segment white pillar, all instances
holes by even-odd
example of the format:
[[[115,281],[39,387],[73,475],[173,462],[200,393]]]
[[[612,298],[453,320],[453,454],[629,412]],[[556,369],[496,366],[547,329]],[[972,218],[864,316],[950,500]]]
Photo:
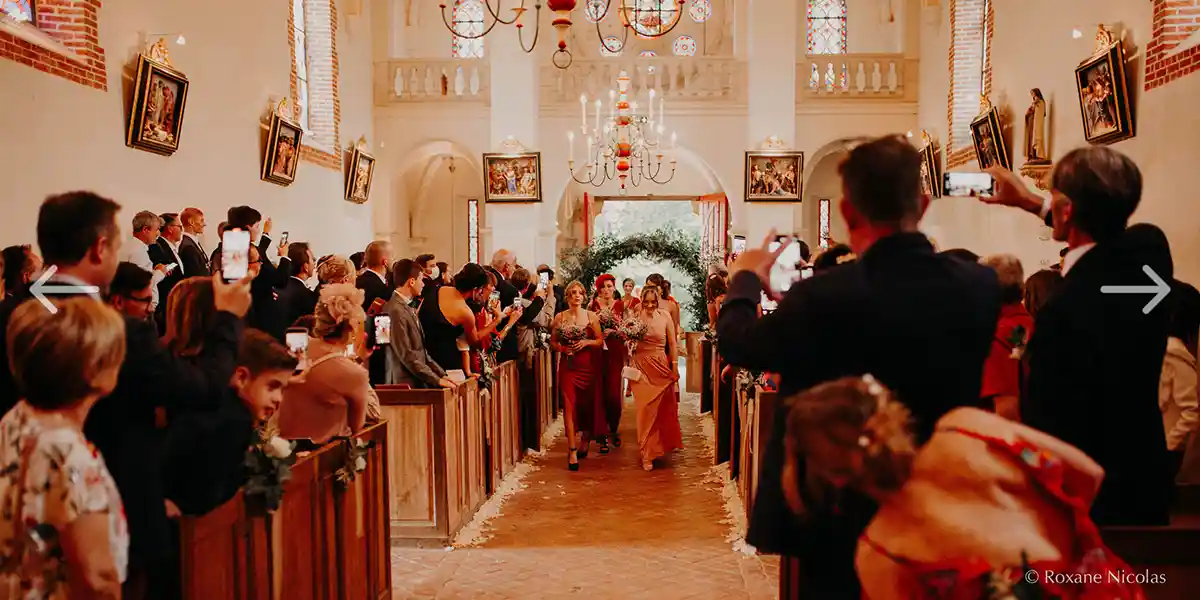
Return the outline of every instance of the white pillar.
[[[783,140],[785,147],[794,147],[796,143],[796,62],[793,50],[799,27],[799,0],[748,0],[746,46],[748,62],[748,90],[747,149],[760,149],[764,140],[772,135]],[[793,204],[747,203],[742,211],[743,219],[738,229],[746,232],[749,244],[758,244],[773,227],[781,234],[791,233],[796,227]]]
[[[490,57],[491,79],[490,147],[492,152],[501,151],[507,140],[514,140],[530,151],[538,150],[539,72],[540,61],[546,59],[541,47],[554,41],[553,31],[543,25],[537,52],[527,54],[521,47],[515,25],[497,25],[487,37],[485,51]],[[491,243],[485,247],[481,261],[488,262],[495,250],[502,248],[514,251],[523,266],[536,266],[539,216],[541,212],[539,204],[518,204],[490,203],[486,206],[488,227],[491,231]],[[534,12],[524,15],[526,43],[532,40]],[[543,171],[549,168],[543,155]],[[543,195],[550,192],[543,187]]]

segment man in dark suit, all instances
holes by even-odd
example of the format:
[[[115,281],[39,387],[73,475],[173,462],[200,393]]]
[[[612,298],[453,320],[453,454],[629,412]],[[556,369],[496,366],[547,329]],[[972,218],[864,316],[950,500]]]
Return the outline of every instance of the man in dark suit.
[[[272,223],[268,217],[265,222],[260,212],[249,206],[236,206],[229,209],[227,215],[227,229],[237,229],[250,231],[252,241],[257,239],[258,261],[254,266],[258,266],[258,273],[253,280],[251,291],[254,300],[252,309],[247,317],[248,326],[267,332],[277,339],[283,341],[287,325],[278,304],[275,288],[285,283],[291,272],[292,267],[287,257],[287,244],[281,245],[277,253],[279,260],[278,267],[268,258],[271,244],[270,234]],[[215,252],[220,253],[222,248],[219,244]]]
[[[304,315],[313,315],[318,298],[317,293],[308,287],[307,280],[313,275],[315,267],[315,259],[308,244],[303,242],[289,243],[288,258],[293,270],[292,276],[287,279],[282,287],[277,289],[278,303],[285,322],[289,327]]]
[[[394,290],[390,282],[391,254],[391,245],[388,241],[376,240],[367,245],[363,259],[363,269],[356,279],[356,287],[364,291],[364,310],[370,315],[381,313],[384,305],[392,296]],[[386,378],[387,362],[383,352],[374,352],[368,360],[368,369],[371,382],[377,385]]]
[[[429,356],[424,343],[424,334],[416,312],[411,305],[413,300],[421,297],[424,285],[423,269],[413,260],[403,259],[396,262],[393,268],[392,280],[399,283],[393,295],[384,306],[384,311],[391,319],[391,338],[383,353],[386,359],[386,384],[406,384],[416,388],[452,388],[455,384],[446,378],[444,370]]]
[[[214,303],[217,312],[209,324],[202,353],[191,360],[179,360],[161,345],[157,332],[148,322],[126,319],[126,355],[115,391],[94,406],[85,425],[85,434],[101,453],[116,483],[127,515],[131,539],[128,581],[124,597],[141,598],[133,592],[148,584],[148,598],[169,598],[176,594],[156,578],[175,559],[177,549],[171,545],[162,485],[160,450],[161,435],[156,428],[156,409],[199,410],[212,408],[232,376],[242,330],[240,319],[250,307],[249,280],[229,284],[214,280]],[[119,204],[89,192],[71,192],[49,197],[40,208],[37,229],[39,246],[48,266],[56,270],[49,283],[57,285],[94,286],[104,293],[117,269],[121,238],[116,220]],[[0,369],[0,412],[7,412],[20,396],[8,369]],[[33,296],[27,291],[0,302],[0,328],[6,328],[13,309]],[[0,358],[7,365],[7,350]]]
[[[1092,519],[1102,525],[1166,525],[1174,483],[1157,394],[1168,334],[1168,311],[1161,306],[1145,313],[1150,294],[1102,294],[1102,286],[1149,286],[1155,283],[1145,271],[1148,266],[1162,281],[1173,281],[1173,264],[1168,241],[1160,229],[1147,223],[1126,227],[1142,196],[1142,175],[1131,159],[1107,147],[1093,146],[1073,151],[1058,161],[1052,176],[1050,197],[1042,200],[1009,171],[993,170],[998,192],[984,201],[1021,208],[1044,217],[1053,230],[1054,239],[1068,244],[1062,267],[1063,281],[1036,315],[1034,333],[1027,346],[1030,374],[1020,410],[1023,422],[1071,444],[1088,454],[1105,470],[1105,478],[1092,507]]]
[[[183,263],[178,251],[183,235],[182,225],[178,215],[174,213],[161,214],[162,224],[159,238],[148,247],[148,255],[153,263],[167,265],[168,267],[162,280],[157,284],[159,301],[156,308],[155,319],[160,335],[165,334],[166,312],[170,292],[181,280],[200,273],[186,273]]]
[[[731,282],[717,324],[719,353],[733,365],[779,374],[782,398],[838,377],[871,374],[893,390],[913,412],[915,433],[921,442],[928,438],[936,420],[953,408],[977,403],[981,386],[982,368],[993,338],[1000,308],[1000,293],[995,274],[985,267],[939,255],[917,227],[930,199],[920,191],[920,155],[904,137],[892,136],[866,141],[853,149],[840,167],[844,198],[839,206],[849,228],[850,242],[859,260],[794,284],[772,312],[758,319],[755,312],[772,266],[787,244],[770,253],[773,231],[760,249],[747,250],[730,266]],[[799,558],[798,562],[783,560],[782,579],[802,568],[808,599],[847,599],[861,596],[853,562],[858,537],[877,509],[866,496],[846,489],[837,508],[806,498],[810,513],[801,522],[788,509],[781,490],[787,403],[782,403],[774,418],[772,436],[765,453],[747,541],[761,551]]]
[[[183,230],[183,237],[179,244],[179,254],[182,261],[183,272],[188,276],[209,275],[211,271],[209,256],[203,245],[202,235],[206,226],[203,212],[195,208],[187,208],[180,214]]]
[[[509,250],[501,249],[494,254],[491,265],[488,269],[497,279],[496,291],[499,292],[501,310],[506,309],[515,303],[519,295],[518,290],[508,281],[516,270],[517,256]],[[503,340],[500,350],[496,354],[496,360],[498,364],[507,361],[515,361],[520,358],[518,335],[506,335]],[[527,307],[523,306],[524,311],[517,324],[522,325],[530,325],[540,312],[546,300],[540,296],[533,299]],[[505,321],[498,326],[498,331],[507,326],[509,317],[505,317]]]

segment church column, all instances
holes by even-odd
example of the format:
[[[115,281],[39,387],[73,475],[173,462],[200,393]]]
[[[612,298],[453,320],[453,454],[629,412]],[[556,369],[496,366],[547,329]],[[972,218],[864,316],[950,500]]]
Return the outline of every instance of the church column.
[[[553,30],[543,24],[537,50],[527,54],[522,50],[515,25],[497,25],[486,38],[486,51],[490,57],[491,81],[490,152],[510,152],[522,147],[531,151],[538,151],[539,66],[545,58],[544,46],[554,41]],[[484,246],[481,261],[487,263],[496,249],[504,248],[513,251],[524,266],[536,266],[538,233],[541,210],[538,204],[488,203],[485,209],[487,225],[490,230],[490,243]],[[534,10],[523,16],[526,43],[532,41]],[[543,156],[543,172],[546,168],[547,157]],[[543,187],[543,195],[551,192]]]
[[[793,148],[796,144],[796,37],[800,34],[798,0],[748,0],[746,40],[748,79],[747,149],[757,150],[762,148],[766,139],[773,136],[780,139],[784,148]],[[749,245],[757,245],[773,227],[783,234],[792,233],[795,227],[792,204],[756,203],[744,205],[738,229],[746,233]]]

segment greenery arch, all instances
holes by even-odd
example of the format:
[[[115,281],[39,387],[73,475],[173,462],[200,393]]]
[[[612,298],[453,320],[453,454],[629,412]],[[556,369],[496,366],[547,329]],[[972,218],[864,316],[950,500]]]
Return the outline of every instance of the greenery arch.
[[[603,235],[595,239],[589,246],[572,248],[563,251],[560,270],[564,281],[578,280],[589,290],[593,290],[595,280],[624,260],[639,256],[669,262],[688,276],[689,281],[683,284],[692,298],[690,309],[694,320],[702,329],[707,326],[708,317],[705,290],[708,263],[712,260],[702,256],[699,239],[676,229],[669,228],[635,234],[621,238],[610,235]]]

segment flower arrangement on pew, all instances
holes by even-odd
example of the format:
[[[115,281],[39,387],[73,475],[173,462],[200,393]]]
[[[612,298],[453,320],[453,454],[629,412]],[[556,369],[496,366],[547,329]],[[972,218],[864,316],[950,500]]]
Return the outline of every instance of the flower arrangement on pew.
[[[549,343],[552,336],[548,327],[535,326],[534,333],[534,347],[537,349],[545,349],[549,348]]]
[[[284,487],[291,477],[291,467],[296,463],[295,443],[279,437],[278,425],[271,421],[258,432],[258,440],[247,453],[245,465],[248,478],[244,488],[249,504],[259,506],[267,513],[273,512],[279,508],[283,499]]]
[[[344,443],[345,451],[343,465],[335,473],[335,480],[344,488],[356,479],[358,473],[365,471],[367,467],[367,460],[370,451],[375,445],[375,441],[368,441],[356,438],[345,438]]]
[[[703,333],[703,339],[711,343],[716,344],[718,336],[716,330],[714,326],[706,327]]]
[[[737,371],[736,382],[736,389],[742,392],[746,392],[745,397],[749,399],[749,393],[753,391],[756,386],[761,386],[768,390],[770,386],[769,375],[763,372],[742,369]]]
[[[493,355],[489,352],[481,353],[481,368],[478,377],[478,385],[480,390],[487,390],[493,382],[494,374]]]

